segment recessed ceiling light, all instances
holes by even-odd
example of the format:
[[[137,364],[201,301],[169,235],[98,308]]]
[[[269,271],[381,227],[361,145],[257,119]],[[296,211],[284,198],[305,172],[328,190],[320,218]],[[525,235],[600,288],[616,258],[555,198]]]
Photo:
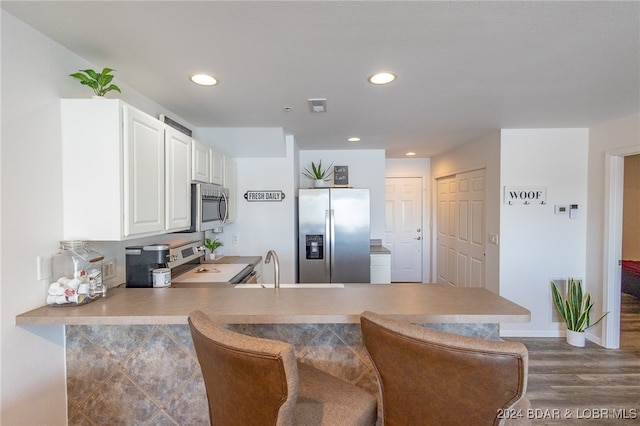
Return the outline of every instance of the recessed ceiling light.
[[[371,75],[368,79],[368,81],[373,84],[380,85],[388,84],[396,79],[396,75],[390,72],[381,72]]]
[[[359,137],[350,137],[346,140],[349,142],[357,142],[361,140]]]
[[[209,86],[215,85],[219,82],[218,81],[217,79],[209,75],[203,74],[197,74],[190,76],[190,80],[195,83],[200,85]]]
[[[417,154],[414,152],[408,152],[404,154],[407,156],[414,156]]]

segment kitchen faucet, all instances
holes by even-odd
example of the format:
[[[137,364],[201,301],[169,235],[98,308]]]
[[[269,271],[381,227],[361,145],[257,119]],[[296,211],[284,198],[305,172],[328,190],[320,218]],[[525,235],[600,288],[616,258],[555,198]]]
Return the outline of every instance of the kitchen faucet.
[[[265,264],[270,263],[271,259],[275,260],[274,261],[274,285],[275,289],[280,287],[280,282],[279,261],[278,256],[274,250],[269,250],[266,256],[265,260]]]

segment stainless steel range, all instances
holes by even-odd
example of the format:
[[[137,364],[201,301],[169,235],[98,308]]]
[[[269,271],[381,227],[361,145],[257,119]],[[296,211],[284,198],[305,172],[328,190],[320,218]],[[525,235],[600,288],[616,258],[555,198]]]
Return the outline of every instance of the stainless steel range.
[[[205,251],[204,246],[202,241],[196,241],[170,249],[170,261],[167,266],[171,269],[172,283],[227,283],[235,284],[248,282],[254,273],[252,264],[222,264],[204,263]]]

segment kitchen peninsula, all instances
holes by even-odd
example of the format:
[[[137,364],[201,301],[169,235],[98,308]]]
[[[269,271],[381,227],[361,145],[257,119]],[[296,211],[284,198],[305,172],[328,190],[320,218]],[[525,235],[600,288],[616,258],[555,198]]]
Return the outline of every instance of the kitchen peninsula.
[[[345,288],[272,288],[238,289],[225,284],[199,288],[130,289],[120,288],[110,290],[106,298],[78,307],[42,307],[17,316],[16,323],[28,329],[30,325],[66,326],[68,416],[70,425],[89,419],[97,424],[139,422],[190,424],[208,424],[206,395],[187,324],[188,314],[197,308],[231,329],[247,334],[291,342],[301,360],[376,393],[378,384],[360,339],[359,314],[365,309],[439,329],[491,339],[499,339],[499,323],[530,321],[530,311],[484,289],[476,288],[461,289],[427,284],[345,284]]]

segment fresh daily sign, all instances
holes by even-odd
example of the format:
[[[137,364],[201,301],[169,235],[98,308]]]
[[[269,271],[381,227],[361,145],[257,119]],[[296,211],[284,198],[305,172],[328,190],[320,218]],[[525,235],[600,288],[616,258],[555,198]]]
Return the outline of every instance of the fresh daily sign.
[[[248,191],[244,194],[244,198],[249,202],[281,202],[285,198],[285,194],[279,190],[268,190],[266,191]]]
[[[512,205],[519,204],[546,204],[546,187],[539,187],[529,186],[519,187],[504,186],[504,203]]]

